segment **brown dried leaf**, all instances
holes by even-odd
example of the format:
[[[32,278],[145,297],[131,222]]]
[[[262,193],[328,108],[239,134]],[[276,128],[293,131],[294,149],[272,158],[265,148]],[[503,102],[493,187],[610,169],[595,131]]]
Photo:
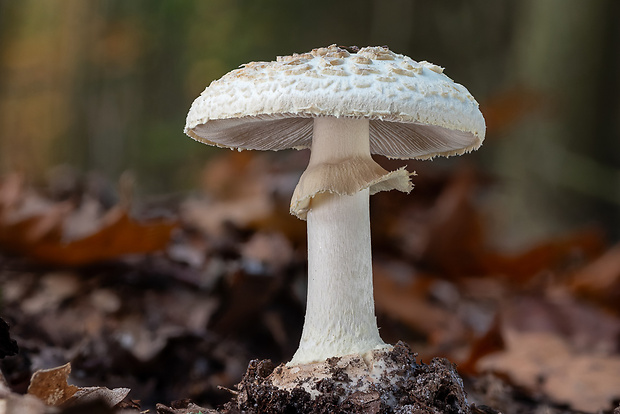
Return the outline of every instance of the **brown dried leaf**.
[[[128,254],[147,253],[162,250],[168,243],[172,230],[176,227],[176,223],[168,220],[159,220],[146,223],[139,223],[129,217],[126,211],[119,209],[115,209],[107,214],[104,226],[95,233],[87,237],[69,242],[64,242],[59,230],[45,234],[45,237],[31,237],[32,230],[39,227],[40,221],[38,217],[19,222],[8,226],[4,226],[0,240],[0,245],[10,250],[33,258],[43,262],[58,265],[77,266],[115,258]]]
[[[160,329],[154,331],[147,328],[144,323],[144,320],[136,317],[129,317],[124,320],[118,329],[119,334],[122,335],[123,340],[122,345],[135,356],[138,360],[143,362],[150,361],[162,351],[166,346],[170,338],[178,335],[184,331],[180,326],[166,326]]]
[[[205,191],[219,199],[224,200],[236,199],[247,196],[247,194],[255,192],[256,186],[260,183],[256,178],[258,166],[259,173],[265,169],[263,165],[257,165],[258,158],[251,151],[232,151],[211,160],[202,173],[202,186]]]
[[[305,223],[289,214],[289,201],[307,159],[297,160],[295,156],[292,164],[300,166],[301,170],[292,170],[292,166],[274,165],[266,154],[258,154],[248,151],[241,152],[229,152],[210,161],[204,170],[202,176],[203,189],[207,197],[203,200],[189,200],[182,205],[182,216],[184,221],[212,235],[221,236],[225,231],[224,225],[229,221],[238,227],[281,232],[294,242],[306,242]]]
[[[226,232],[226,223],[232,223],[239,228],[246,228],[251,222],[263,219],[271,215],[274,209],[274,204],[265,185],[263,163],[247,151],[230,153],[212,160],[205,169],[203,173],[203,186],[206,194],[211,196],[207,199],[191,199],[184,202],[181,207],[181,214],[183,221],[202,230],[208,234],[221,236]]]
[[[204,200],[192,199],[185,201],[181,207],[181,214],[184,221],[198,228],[208,234],[220,237],[225,234],[227,223],[231,223],[240,228],[247,228],[250,223],[263,219],[271,214],[273,210],[273,202],[265,195],[258,195],[256,196],[248,196],[244,198],[230,201],[213,202]]]
[[[114,258],[127,254],[147,253],[163,249],[169,241],[172,230],[176,227],[176,223],[170,220],[155,220],[145,223],[140,223],[130,218],[126,207],[116,206],[100,217],[92,217],[98,211],[93,202],[76,209],[71,202],[52,202],[24,189],[22,180],[17,176],[9,176],[0,185],[0,246],[9,251],[27,256],[46,263],[71,266],[82,265]]]
[[[374,294],[377,311],[403,323],[415,330],[426,334],[430,336],[446,327],[450,323],[451,317],[447,311],[429,304],[425,298],[428,292],[428,283],[421,278],[417,279],[409,278],[401,280],[391,276],[389,271],[378,263],[373,267],[374,277]]]
[[[10,243],[12,238],[14,242],[35,243],[39,240],[46,238],[54,238],[60,236],[63,221],[70,212],[72,207],[70,203],[66,202],[62,202],[54,204],[50,203],[35,212],[26,212],[28,207],[24,206],[12,214],[6,216],[4,224],[4,235],[0,241],[6,237],[6,243]]]
[[[33,374],[28,389],[28,394],[36,397],[43,401],[46,405],[53,406],[59,406],[66,402],[78,391],[78,387],[68,384],[67,380],[71,370],[71,365],[68,363],[62,366],[50,369],[40,370]]]
[[[423,250],[423,260],[428,263],[442,274],[449,276],[469,275],[473,274],[477,275],[483,273],[484,269],[482,259],[485,249],[485,238],[482,219],[472,203],[472,196],[478,184],[478,178],[474,170],[467,168],[463,168],[455,174],[436,200],[431,212],[428,228],[428,237]]]
[[[571,279],[570,286],[572,290],[578,294],[592,299],[606,306],[611,310],[620,313],[618,306],[620,299],[620,244],[617,244],[591,263],[576,272]]]
[[[282,234],[274,232],[257,232],[241,247],[241,253],[244,259],[254,263],[268,266],[272,272],[275,269],[280,269],[290,264],[293,259],[293,249],[289,241]]]
[[[56,311],[59,305],[65,300],[78,295],[81,287],[80,280],[76,274],[69,272],[51,272],[41,276],[38,289],[30,296],[21,301],[21,307],[24,313],[30,315],[34,315]]]
[[[96,233],[85,238],[66,243],[59,239],[43,240],[27,248],[24,253],[43,262],[61,265],[77,266],[111,259],[130,254],[144,254],[164,249],[168,243],[172,232],[176,226],[175,222],[168,220],[153,220],[147,223],[141,223],[131,219],[124,209],[117,207],[106,214],[103,227]]]
[[[503,333],[507,346],[506,351],[486,356],[480,360],[478,365],[481,370],[497,372],[508,375],[516,384],[528,388],[533,394],[541,390],[555,402],[568,405],[577,410],[592,412],[613,408],[612,403],[620,397],[620,357],[594,353],[576,353],[563,339],[551,332],[519,332],[515,330],[509,330]]]
[[[565,287],[549,287],[545,295],[514,296],[502,302],[501,319],[501,335],[505,343],[504,351],[485,356],[478,361],[477,369],[506,374],[518,385],[528,388],[533,393],[546,395],[554,402],[571,405],[575,409],[590,412],[611,408],[611,402],[620,396],[620,357],[617,353],[617,339],[620,334],[620,320],[587,303],[577,301]]]
[[[582,260],[596,256],[604,249],[605,243],[600,230],[587,228],[562,237],[545,242],[533,247],[522,253],[515,254],[487,253],[483,258],[487,275],[501,274],[509,276],[516,282],[527,282],[544,270],[565,270],[561,267],[575,258]]]
[[[0,183],[0,218],[2,218],[6,211],[11,210],[19,203],[23,196],[24,188],[23,176],[15,172],[4,177]]]
[[[68,363],[62,366],[50,369],[40,370],[33,374],[30,385],[28,388],[28,395],[36,397],[48,406],[60,407],[61,406],[65,407],[89,403],[97,400],[105,402],[110,407],[114,407],[127,397],[130,391],[128,388],[122,388],[110,389],[103,387],[78,387],[73,385],[69,385],[67,381],[71,370],[71,364]]]
[[[474,341],[471,347],[468,359],[458,365],[460,373],[477,374],[477,362],[485,356],[503,350],[505,347],[505,343],[501,331],[501,322],[499,317],[496,317],[490,328],[485,334]]]

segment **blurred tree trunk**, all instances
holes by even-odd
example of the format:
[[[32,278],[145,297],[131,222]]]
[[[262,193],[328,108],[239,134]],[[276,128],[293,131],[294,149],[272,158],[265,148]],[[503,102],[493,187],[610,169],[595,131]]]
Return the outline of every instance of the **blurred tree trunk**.
[[[71,133],[75,115],[73,111],[74,86],[83,56],[82,37],[75,34],[87,31],[89,20],[86,15],[91,11],[89,4],[78,0],[69,0],[61,2],[42,2],[30,0],[22,0],[14,3],[6,2],[2,5],[2,30],[0,34],[2,42],[0,61],[0,121],[2,133],[0,137],[0,166],[4,168],[17,169],[33,175],[40,175],[49,167],[53,154],[57,153],[62,142],[61,138]]]
[[[608,205],[608,214],[614,214],[620,203],[620,177],[611,163],[606,164],[596,159],[602,148],[617,148],[617,136],[612,131],[600,129],[603,123],[600,115],[606,113],[607,100],[600,100],[600,92],[606,89],[604,73],[609,70],[609,60],[614,59],[619,51],[606,48],[611,44],[605,40],[615,19],[612,12],[614,0],[531,0],[520,2],[521,10],[515,42],[513,66],[517,84],[542,96],[543,111],[529,119],[497,144],[496,169],[503,178],[504,191],[499,216],[507,220],[499,226],[501,232],[510,234],[510,247],[518,247],[573,227],[591,217],[591,207],[598,204]]]

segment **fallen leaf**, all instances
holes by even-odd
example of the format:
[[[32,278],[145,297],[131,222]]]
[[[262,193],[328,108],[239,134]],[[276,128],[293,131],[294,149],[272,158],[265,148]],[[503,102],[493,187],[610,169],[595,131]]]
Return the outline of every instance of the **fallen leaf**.
[[[78,389],[66,405],[79,403],[80,404],[86,403],[98,400],[103,402],[110,407],[114,407],[126,398],[130,392],[130,388],[120,388],[110,389],[103,387],[83,387]]]
[[[169,220],[152,220],[143,224],[132,219],[123,208],[116,208],[106,214],[103,227],[93,235],[66,243],[59,236],[49,240],[44,240],[24,248],[23,252],[40,261],[57,265],[76,266],[108,260],[131,254],[143,254],[163,250],[169,242],[172,231],[177,227],[176,222]]]
[[[283,159],[292,160],[288,163],[278,156],[278,163],[267,154],[244,151],[242,152],[228,152],[210,161],[202,172],[202,188],[206,196],[199,200],[189,200],[183,204],[181,212],[183,221],[204,230],[208,234],[218,237],[225,233],[225,226],[229,221],[239,228],[281,232],[292,241],[306,243],[305,223],[290,214],[288,210],[290,198],[308,160],[308,155],[303,152],[293,153]]]
[[[7,175],[0,180],[0,217],[3,217],[7,211],[12,210],[17,203],[22,199],[24,190],[24,179],[22,175],[17,173],[12,173]]]
[[[257,232],[242,246],[241,251],[242,256],[245,262],[255,267],[261,267],[266,266],[269,273],[280,270],[291,263],[293,259],[293,249],[289,240],[279,233],[271,232]]]
[[[259,181],[255,179],[247,179],[251,177],[256,178],[256,173],[263,174],[265,164],[261,164],[260,158],[250,151],[231,151],[210,160],[201,174],[203,190],[220,200],[234,200],[254,192]]]
[[[76,274],[69,272],[51,272],[42,276],[39,282],[37,291],[21,302],[21,307],[24,312],[29,315],[35,315],[56,310],[59,305],[65,300],[77,295],[81,287],[80,280]]]
[[[98,216],[99,210],[96,202],[87,197],[84,203],[76,209],[73,203],[68,201],[54,202],[24,189],[23,181],[14,176],[10,176],[0,183],[0,247],[17,254],[24,255],[45,263],[68,266],[77,266],[112,259],[129,254],[140,254],[154,252],[165,248],[176,225],[176,221],[163,219],[138,222],[129,217],[127,206],[123,204],[112,208]]]
[[[215,202],[211,200],[203,199],[191,199],[184,202],[181,207],[181,214],[183,221],[192,225],[198,228],[207,234],[216,237],[221,237],[226,231],[227,224],[232,223],[239,228],[247,228],[250,223],[261,220],[270,215],[273,209],[273,203],[266,194],[258,194],[254,196],[249,195],[240,199],[229,201],[221,201]]]
[[[507,330],[503,335],[506,342],[506,351],[486,356],[479,361],[478,366],[481,370],[506,374],[515,383],[533,392],[542,391],[557,403],[570,405],[574,409],[589,412],[612,409],[614,401],[620,398],[619,376],[620,370],[620,356],[593,353],[576,353],[563,339],[552,333],[544,332],[521,332],[514,330]]]
[[[62,366],[50,369],[40,370],[33,374],[28,389],[28,394],[36,397],[43,401],[46,405],[53,406],[59,406],[67,401],[78,391],[78,387],[68,384],[67,380],[71,370],[71,365],[68,363]]]
[[[469,275],[477,275],[484,273],[483,256],[485,249],[485,237],[482,218],[473,203],[472,199],[479,180],[474,170],[464,167],[453,176],[436,199],[428,220],[427,239],[422,252],[422,261],[442,275],[450,276]]]
[[[65,219],[62,224],[62,232],[63,240],[68,242],[81,239],[96,233],[102,225],[103,211],[103,206],[92,196],[85,195],[82,199],[80,205],[69,215]]]
[[[59,407],[67,407],[91,403],[95,401],[101,401],[110,407],[114,407],[127,397],[130,391],[128,388],[121,388],[109,389],[105,387],[79,387],[68,384],[67,380],[71,371],[71,364],[68,363],[62,366],[50,369],[40,370],[33,374],[30,385],[28,388],[28,395],[36,397],[48,406]]]
[[[208,197],[198,200],[190,200],[183,204],[181,212],[185,221],[192,223],[210,234],[217,236],[224,232],[226,223],[230,222],[240,228],[246,228],[251,222],[263,219],[271,215],[274,209],[274,201],[269,186],[269,176],[265,159],[248,151],[227,153],[210,161],[202,173],[203,190]]]
[[[610,354],[617,352],[618,339],[620,335],[620,320],[613,315],[589,303],[575,299],[565,287],[555,287],[542,294],[514,295],[502,302],[500,310],[502,325],[502,329],[514,329],[525,332],[545,332],[556,335],[571,345],[576,353],[587,352],[596,352]],[[620,371],[617,379],[620,381]]]
[[[531,280],[545,270],[563,271],[574,260],[585,261],[599,255],[605,248],[605,242],[599,229],[586,228],[561,237],[543,242],[521,253],[509,254],[497,252],[487,252],[483,257],[485,273],[493,275],[505,275],[510,277],[512,281],[522,284]]]
[[[142,362],[150,361],[160,353],[166,346],[170,338],[181,335],[185,331],[179,326],[166,326],[154,331],[147,328],[144,324],[144,320],[136,317],[129,317],[122,321],[118,329],[118,339],[121,346]]]
[[[425,299],[428,292],[428,287],[430,280],[419,277],[414,279],[411,274],[400,278],[395,278],[388,268],[377,263],[373,266],[374,280],[374,296],[377,312],[385,314],[398,321],[405,324],[415,331],[421,332],[431,337],[449,325],[452,319],[449,312],[439,307],[434,306]]]
[[[467,360],[458,364],[459,372],[472,375],[478,373],[477,364],[480,359],[487,355],[502,351],[505,347],[505,343],[501,331],[501,322],[498,316],[496,317],[489,330],[482,336],[476,339],[473,343]]]
[[[570,281],[570,288],[579,295],[587,297],[606,306],[611,310],[620,313],[620,309],[617,304],[620,300],[620,244],[618,244],[608,250],[595,260],[575,272]]]

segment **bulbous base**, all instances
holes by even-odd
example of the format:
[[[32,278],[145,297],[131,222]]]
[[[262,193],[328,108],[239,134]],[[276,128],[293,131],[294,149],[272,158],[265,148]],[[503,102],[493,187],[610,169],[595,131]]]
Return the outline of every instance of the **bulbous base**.
[[[437,414],[441,413],[464,414],[472,412],[467,403],[462,381],[452,364],[444,359],[434,358],[429,365],[417,363],[414,355],[406,344],[399,342],[396,346],[386,349],[372,351],[365,355],[351,355],[331,358],[323,362],[293,366],[280,365],[276,367],[268,360],[251,362],[245,376],[237,387],[239,391],[233,400],[220,412],[233,413],[395,413]]]

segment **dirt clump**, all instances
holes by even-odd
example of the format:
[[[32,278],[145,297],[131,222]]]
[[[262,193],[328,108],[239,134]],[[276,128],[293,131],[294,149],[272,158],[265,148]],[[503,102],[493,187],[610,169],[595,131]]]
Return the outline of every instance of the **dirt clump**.
[[[365,355],[351,355],[329,359],[323,362],[297,366],[275,365],[269,360],[254,360],[250,362],[247,372],[238,386],[234,398],[220,409],[219,413],[321,413],[382,414],[387,413],[404,414],[408,413],[425,414],[469,414],[471,411],[467,403],[462,381],[456,371],[455,366],[445,359],[435,358],[428,364],[418,363],[415,355],[406,344],[400,342],[392,348],[377,350]]]

